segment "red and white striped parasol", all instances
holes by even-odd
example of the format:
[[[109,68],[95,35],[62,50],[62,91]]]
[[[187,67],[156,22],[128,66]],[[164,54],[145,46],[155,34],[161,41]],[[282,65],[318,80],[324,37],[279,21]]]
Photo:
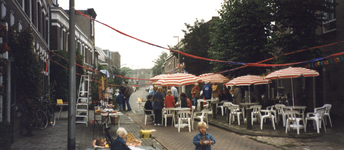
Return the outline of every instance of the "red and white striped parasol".
[[[225,84],[225,85],[230,86],[249,86],[253,84],[255,85],[264,84],[268,84],[269,82],[269,80],[263,78],[263,77],[255,75],[244,75],[246,76],[241,76],[233,79]]]
[[[205,74],[203,74],[198,76],[202,81],[203,82],[219,83],[222,83],[227,82],[230,80],[224,76],[220,74],[208,73]]]
[[[177,74],[169,74],[164,76],[160,79],[154,83],[155,85],[168,86],[181,86],[193,84],[194,84],[201,80],[197,76],[190,74],[184,73],[181,73]]]
[[[250,85],[254,84],[255,85],[264,84],[268,84],[269,82],[269,80],[263,78],[263,77],[255,75],[244,75],[246,76],[241,76],[233,79],[225,84],[227,86],[248,86],[249,92],[249,100],[251,100],[250,97]]]
[[[297,78],[302,76],[307,77],[312,77],[319,76],[319,73],[317,71],[305,68],[297,67],[289,67],[287,68],[275,71],[265,77],[265,79],[273,79],[290,78]]]
[[[156,81],[163,78],[163,77],[169,75],[167,74],[161,74],[157,75],[151,78],[150,80],[152,81]]]
[[[302,76],[305,77],[314,77],[319,76],[319,73],[317,71],[305,68],[297,67],[289,67],[287,68],[275,71],[265,77],[265,79],[276,79],[291,78],[292,97],[293,105],[294,107],[294,100],[293,83],[292,78],[297,78]],[[314,103],[314,108],[315,106],[315,95],[313,95]],[[313,87],[314,89],[314,86]]]

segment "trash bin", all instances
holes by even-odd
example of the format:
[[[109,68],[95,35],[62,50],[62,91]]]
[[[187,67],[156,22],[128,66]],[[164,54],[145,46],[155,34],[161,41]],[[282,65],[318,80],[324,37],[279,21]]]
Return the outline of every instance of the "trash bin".
[[[118,122],[119,116],[112,116],[110,117],[111,119],[111,124],[114,125],[118,124]]]

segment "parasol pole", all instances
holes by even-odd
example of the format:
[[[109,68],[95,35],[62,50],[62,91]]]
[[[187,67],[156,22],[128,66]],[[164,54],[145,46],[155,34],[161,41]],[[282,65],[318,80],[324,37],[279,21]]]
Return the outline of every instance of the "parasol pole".
[[[315,91],[315,77],[313,77],[313,104],[314,108],[316,108],[316,104]]]
[[[294,105],[294,96],[293,89],[294,91],[293,86],[293,80],[292,79],[294,78],[291,78],[291,85],[292,91],[292,95],[293,107]]]
[[[251,103],[250,94],[250,84],[249,87],[249,103]]]

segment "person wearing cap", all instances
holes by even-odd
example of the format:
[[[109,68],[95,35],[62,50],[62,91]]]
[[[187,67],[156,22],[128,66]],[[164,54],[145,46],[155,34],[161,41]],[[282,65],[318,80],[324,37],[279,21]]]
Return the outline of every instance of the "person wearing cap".
[[[197,101],[200,97],[200,89],[197,82],[196,84],[195,82],[194,86],[191,91],[192,97],[192,98],[194,105],[196,108],[197,110]]]

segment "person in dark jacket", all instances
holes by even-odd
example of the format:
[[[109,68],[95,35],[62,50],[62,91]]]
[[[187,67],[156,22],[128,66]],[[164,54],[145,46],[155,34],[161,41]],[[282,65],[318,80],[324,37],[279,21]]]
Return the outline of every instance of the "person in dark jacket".
[[[181,99],[181,108],[192,108],[192,104],[190,100],[187,98],[185,93],[181,93],[180,97]]]
[[[116,98],[116,100],[119,106],[119,110],[122,111],[123,111],[124,95],[123,97],[122,91],[119,91],[119,93]]]
[[[162,89],[160,86],[157,91],[153,96],[153,100],[154,102],[153,106],[155,118],[155,124],[153,125],[157,125],[160,126],[162,122],[162,109],[164,106],[164,97],[162,93]]]
[[[110,146],[111,150],[129,150],[131,149],[127,146],[125,140],[124,142],[124,138],[127,134],[127,132],[124,128],[120,127],[119,127],[116,133],[117,134],[117,138],[112,142]]]
[[[225,101],[232,102],[233,100],[232,95],[227,91],[229,90],[226,89],[222,90],[222,91],[220,95],[220,100],[219,98],[220,102]]]
[[[153,110],[152,102],[151,102],[153,99],[153,95],[148,95],[148,98],[146,102],[144,107],[145,109],[146,110]],[[145,111],[145,112],[147,115],[151,114],[151,111]],[[151,115],[151,119],[154,121],[153,115],[152,117]]]

